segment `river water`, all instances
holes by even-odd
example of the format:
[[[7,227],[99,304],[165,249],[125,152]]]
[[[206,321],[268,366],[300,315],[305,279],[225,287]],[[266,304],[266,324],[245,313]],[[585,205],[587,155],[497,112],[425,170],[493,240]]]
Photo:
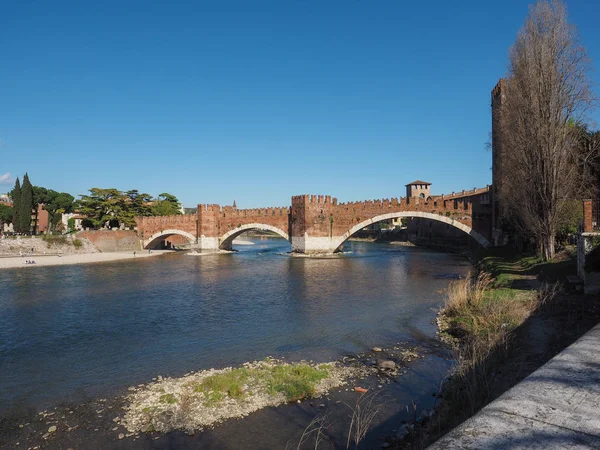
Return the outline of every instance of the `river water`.
[[[443,299],[442,291],[449,283],[444,274],[467,274],[472,267],[458,256],[429,250],[392,245],[353,242],[346,245],[347,252],[333,258],[304,258],[288,256],[289,243],[278,239],[253,239],[254,245],[233,246],[240,252],[225,255],[193,256],[179,254],[117,262],[0,271],[0,416],[30,408],[40,409],[67,402],[76,402],[121,392],[128,386],[149,381],[156,376],[179,376],[189,371],[236,364],[269,356],[326,361],[348,354],[400,342],[420,343],[435,336],[435,326],[430,323]]]

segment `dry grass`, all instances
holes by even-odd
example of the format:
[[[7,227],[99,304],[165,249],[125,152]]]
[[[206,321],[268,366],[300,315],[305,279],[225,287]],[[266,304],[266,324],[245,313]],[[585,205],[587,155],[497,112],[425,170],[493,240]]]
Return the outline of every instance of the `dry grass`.
[[[350,407],[352,411],[351,420],[347,436],[346,450],[350,448],[351,443],[354,443],[355,448],[359,447],[360,443],[366,435],[373,421],[380,411],[382,404],[379,400],[377,392],[363,394],[358,398],[354,407]]]
[[[483,272],[477,277],[458,281],[449,285],[445,306],[440,315],[441,334],[454,344],[454,354],[457,363],[450,381],[444,390],[445,398],[459,418],[472,415],[488,401],[490,392],[490,384],[496,369],[507,356],[513,331],[544,303],[555,296],[559,288],[558,284],[549,285],[545,283],[539,290],[493,289],[494,281],[488,273]]]

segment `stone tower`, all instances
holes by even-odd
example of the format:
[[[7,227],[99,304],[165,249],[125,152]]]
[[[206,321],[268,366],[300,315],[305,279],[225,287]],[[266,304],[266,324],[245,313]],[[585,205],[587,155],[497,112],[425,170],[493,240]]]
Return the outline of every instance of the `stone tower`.
[[[502,107],[506,97],[506,88],[507,90],[506,80],[500,79],[493,89],[491,93],[492,123],[492,200],[493,204],[492,211],[492,232],[494,239],[499,238],[499,231],[501,227],[500,221],[501,215],[501,206],[499,203],[499,197],[498,193],[502,182],[503,173],[502,168],[502,147],[501,126]]]
[[[406,185],[406,197],[410,199],[413,198],[418,198],[423,200],[427,200],[431,195],[430,189],[431,183],[423,181],[417,180]]]

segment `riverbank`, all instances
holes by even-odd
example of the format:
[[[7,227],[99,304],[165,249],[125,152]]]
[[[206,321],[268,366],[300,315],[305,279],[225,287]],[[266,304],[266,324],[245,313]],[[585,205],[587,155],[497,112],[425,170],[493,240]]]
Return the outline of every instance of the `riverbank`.
[[[151,254],[147,251],[129,252],[93,253],[82,253],[58,255],[59,254],[43,254],[35,253],[25,254],[21,256],[4,256],[0,257],[0,269],[25,268],[32,268],[46,266],[53,266],[79,264],[84,264],[143,258],[155,257],[174,252],[171,250],[152,250]],[[27,261],[34,261],[34,263],[27,263]]]
[[[472,448],[534,448],[552,449],[575,448],[583,449],[600,448],[600,412],[598,405],[600,390],[597,368],[600,364],[600,354],[597,350],[600,343],[600,324],[582,337],[524,380],[485,407],[472,418],[460,425],[435,443],[429,450],[438,450]]]
[[[480,276],[476,279],[459,281],[450,286],[446,304],[438,318],[441,338],[453,346],[457,366],[439,394],[442,399],[430,423],[425,426],[417,426],[414,431],[397,439],[393,448],[422,448],[430,444],[511,388],[579,338],[600,321],[600,298],[566,291],[563,286],[566,276],[576,271],[573,251],[564,251],[551,262],[540,262],[536,257],[501,255],[498,250],[479,256]]]

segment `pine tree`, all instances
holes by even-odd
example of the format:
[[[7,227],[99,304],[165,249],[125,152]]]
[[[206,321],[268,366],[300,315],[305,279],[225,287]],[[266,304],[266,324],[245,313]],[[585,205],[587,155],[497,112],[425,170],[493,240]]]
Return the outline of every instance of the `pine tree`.
[[[19,214],[20,216],[20,224],[21,232],[25,233],[29,233],[31,228],[31,217],[33,206],[33,189],[31,184],[29,180],[28,174],[26,173],[23,180],[23,184],[21,189],[20,210]]]
[[[21,188],[19,178],[17,178],[13,189],[10,194],[13,204],[13,212],[12,210],[13,218],[12,216],[13,230],[16,232],[20,232],[20,216],[21,194]]]

